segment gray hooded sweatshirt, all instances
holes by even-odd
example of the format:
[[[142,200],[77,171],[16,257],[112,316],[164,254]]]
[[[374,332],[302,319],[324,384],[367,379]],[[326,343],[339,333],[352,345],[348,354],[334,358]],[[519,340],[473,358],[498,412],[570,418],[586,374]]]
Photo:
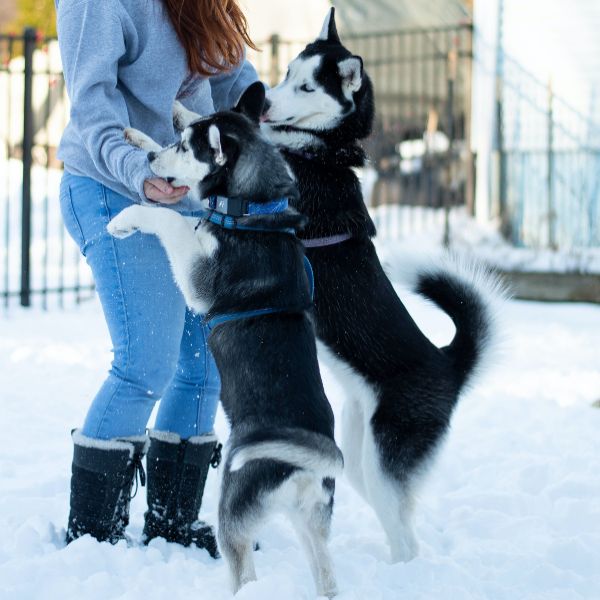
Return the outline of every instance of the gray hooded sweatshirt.
[[[144,180],[154,176],[149,167],[145,152],[126,143],[123,137],[124,127],[133,127],[148,135],[161,145],[169,145],[178,139],[172,124],[172,105],[176,98],[190,110],[204,116],[233,106],[247,86],[258,79],[255,69],[247,62],[224,74],[208,78],[190,73],[185,54],[161,0],[55,0],[57,7],[57,24],[60,49],[66,85],[71,104],[70,118],[59,147],[58,156],[71,174],[90,177],[136,202],[146,200],[143,189]],[[179,210],[198,208],[187,198],[173,207]]]

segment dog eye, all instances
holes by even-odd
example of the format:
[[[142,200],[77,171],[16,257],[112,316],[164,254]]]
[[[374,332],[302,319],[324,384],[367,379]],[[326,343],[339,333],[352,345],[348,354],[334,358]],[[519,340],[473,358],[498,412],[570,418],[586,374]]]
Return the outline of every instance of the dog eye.
[[[306,84],[302,84],[299,89],[304,92],[309,93],[314,92],[315,90],[311,88]]]

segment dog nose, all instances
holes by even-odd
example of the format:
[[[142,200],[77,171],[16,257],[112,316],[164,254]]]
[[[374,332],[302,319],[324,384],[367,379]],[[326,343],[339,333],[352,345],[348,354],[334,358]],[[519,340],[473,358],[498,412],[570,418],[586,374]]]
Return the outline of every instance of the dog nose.
[[[260,116],[260,120],[261,122],[265,122],[269,120],[268,116],[268,112],[272,105],[272,103],[267,99],[265,99],[265,101],[262,112]]]
[[[152,152],[154,151],[147,153],[147,157],[149,161],[150,162],[151,162],[155,160],[157,155],[156,152]]]
[[[169,184],[173,182],[175,179],[175,177],[166,177],[165,179]]]

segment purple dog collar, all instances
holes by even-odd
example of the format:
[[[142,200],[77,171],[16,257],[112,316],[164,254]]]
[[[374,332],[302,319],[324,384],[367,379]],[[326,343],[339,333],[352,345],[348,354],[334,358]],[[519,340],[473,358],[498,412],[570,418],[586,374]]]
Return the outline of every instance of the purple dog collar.
[[[350,239],[353,236],[349,233],[345,233],[326,237],[307,239],[301,239],[303,245],[307,248],[313,248],[329,246],[341,243]]]

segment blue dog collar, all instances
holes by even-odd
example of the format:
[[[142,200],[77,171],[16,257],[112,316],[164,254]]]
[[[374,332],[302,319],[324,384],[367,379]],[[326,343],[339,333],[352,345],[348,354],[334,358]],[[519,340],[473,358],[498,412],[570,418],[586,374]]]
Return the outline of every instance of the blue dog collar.
[[[230,198],[222,196],[210,196],[208,199],[208,208],[222,214],[237,217],[262,214],[272,214],[285,211],[288,207],[288,198],[280,198],[264,203],[257,203],[238,198]]]
[[[271,228],[256,226],[250,226],[241,224],[237,221],[240,217],[247,216],[273,214],[285,211],[288,207],[288,198],[283,198],[277,199],[264,203],[259,203],[219,196],[212,196],[208,198],[208,210],[204,211],[201,219],[196,227],[196,230],[203,221],[208,221],[217,225],[225,229],[267,232],[282,232],[295,235],[296,231],[292,228]]]

